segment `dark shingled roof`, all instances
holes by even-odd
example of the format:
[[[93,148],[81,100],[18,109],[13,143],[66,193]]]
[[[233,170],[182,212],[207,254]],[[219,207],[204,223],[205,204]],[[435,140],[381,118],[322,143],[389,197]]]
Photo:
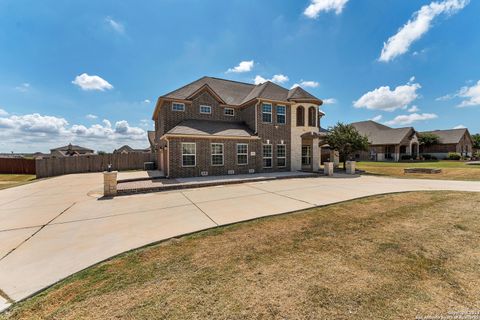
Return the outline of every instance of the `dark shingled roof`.
[[[165,98],[185,100],[203,87],[207,86],[217,94],[226,104],[233,105],[241,105],[254,99],[262,99],[282,101],[309,100],[318,101],[319,105],[323,102],[298,86],[291,90],[282,87],[272,82],[268,81],[258,85],[210,77],[203,77],[185,86],[164,95],[160,98]]]
[[[440,130],[429,131],[421,132],[423,134],[428,133],[436,135],[439,137],[439,142],[442,144],[455,144],[459,143],[462,138],[469,131],[465,128],[459,128],[461,129]]]
[[[90,149],[76,145],[69,144],[69,145],[56,148],[49,150],[52,151],[69,151],[86,152],[91,152],[91,153],[95,152],[91,149]]]
[[[185,120],[167,132],[167,134],[192,135],[220,136],[249,137],[253,136],[253,132],[242,122],[219,121],[201,120]]]
[[[404,138],[414,130],[412,127],[398,128],[392,128],[370,120],[369,121],[365,121],[353,123],[352,124],[357,130],[360,134],[365,135],[369,138],[369,142],[374,145],[399,144]]]

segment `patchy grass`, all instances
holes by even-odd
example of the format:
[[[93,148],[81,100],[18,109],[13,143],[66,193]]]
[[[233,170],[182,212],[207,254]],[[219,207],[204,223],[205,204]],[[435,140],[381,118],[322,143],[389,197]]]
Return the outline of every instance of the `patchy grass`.
[[[393,162],[375,162],[363,161],[357,163],[357,168],[365,171],[370,174],[406,178],[442,179],[451,180],[467,180],[480,181],[480,166],[468,165],[464,162],[460,161],[443,161],[421,162],[401,162],[397,163]],[[422,168],[442,168],[442,173],[438,174],[404,174],[404,169],[413,167]]]
[[[373,197],[287,215],[272,217],[209,230],[124,254],[79,273],[32,298],[16,305],[13,309],[1,315],[0,319],[206,319],[413,319],[419,315],[444,315],[450,311],[480,310],[480,256],[477,251],[480,246],[480,193],[418,192]]]
[[[20,185],[27,183],[35,179],[35,175],[17,174],[0,174],[0,190],[3,189]]]

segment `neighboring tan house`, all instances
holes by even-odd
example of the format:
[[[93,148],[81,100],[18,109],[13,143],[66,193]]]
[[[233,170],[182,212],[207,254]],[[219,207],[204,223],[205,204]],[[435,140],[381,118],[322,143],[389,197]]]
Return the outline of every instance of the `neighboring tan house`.
[[[439,137],[439,144],[428,146],[421,145],[420,149],[420,153],[425,154],[429,154],[434,156],[440,159],[446,158],[450,152],[462,154],[460,155],[465,156],[471,157],[473,153],[473,140],[467,128],[461,128],[463,129],[440,130],[421,132],[421,134],[427,134],[425,133],[433,134]]]
[[[120,154],[139,153],[147,153],[151,152],[151,150],[150,148],[142,149],[135,149],[127,145],[125,145],[115,150],[114,149],[113,154]]]
[[[69,144],[69,145],[57,148],[51,149],[50,152],[50,156],[59,157],[66,157],[75,156],[86,155],[90,155],[94,154],[94,150],[93,150],[76,145]]]
[[[304,170],[320,170],[320,118],[324,115],[319,109],[322,101],[299,87],[290,90],[268,81],[262,84],[257,85],[209,77],[203,77],[187,85],[160,97],[157,102],[153,116],[156,132],[155,144],[159,168],[169,177],[182,177]]]
[[[361,152],[356,155],[356,158],[360,160],[385,161],[400,161],[403,155],[408,155],[415,159],[419,156],[419,143],[417,134],[413,127],[397,128],[392,128],[370,120],[361,122],[352,123],[359,133],[368,137],[370,145],[369,151],[365,152]]]

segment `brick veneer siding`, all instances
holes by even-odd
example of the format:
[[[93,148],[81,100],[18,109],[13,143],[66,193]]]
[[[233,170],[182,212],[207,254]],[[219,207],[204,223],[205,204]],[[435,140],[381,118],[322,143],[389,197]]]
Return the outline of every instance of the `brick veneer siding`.
[[[161,107],[159,113],[158,122],[159,134],[160,136],[164,134],[184,120],[194,119],[197,120],[210,120],[233,121],[239,122],[243,121],[242,116],[242,112],[235,107],[234,116],[228,116],[224,115],[224,107],[221,107],[218,101],[208,92],[204,91],[194,98],[191,103],[185,103],[185,111],[172,111],[172,102],[164,102]],[[211,114],[201,114],[199,110],[200,105],[206,105],[211,106]]]
[[[286,107],[286,124],[278,124],[276,121],[276,104],[272,104],[272,123],[264,123],[262,120],[262,103],[259,103],[257,110],[257,134],[261,139],[261,143],[263,144],[267,143],[267,139],[273,146],[273,167],[263,169],[263,172],[290,171],[291,165],[291,128],[290,105],[279,104]],[[286,147],[286,167],[277,167],[276,146],[281,143],[282,139]],[[260,155],[263,153],[260,145]]]
[[[169,177],[173,178],[182,177],[186,177],[201,176],[201,171],[207,171],[209,175],[227,175],[229,170],[234,170],[236,174],[244,174],[248,173],[249,169],[253,169],[257,172],[262,172],[262,155],[257,151],[261,148],[261,144],[259,140],[243,139],[213,139],[193,138],[169,138]],[[182,162],[181,143],[196,143],[196,167],[183,167]],[[211,143],[224,143],[224,164],[221,166],[211,166]],[[236,143],[244,143],[248,144],[248,165],[237,165]],[[254,156],[249,155],[253,150],[257,154]]]

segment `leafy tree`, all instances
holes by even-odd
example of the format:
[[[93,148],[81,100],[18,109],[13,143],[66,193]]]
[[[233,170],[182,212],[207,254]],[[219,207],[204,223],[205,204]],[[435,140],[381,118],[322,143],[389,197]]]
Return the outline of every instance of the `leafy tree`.
[[[419,135],[419,143],[422,145],[429,146],[434,145],[439,143],[439,137],[436,135],[432,133],[424,133]]]
[[[480,149],[480,134],[475,134],[472,136],[473,142],[473,148],[476,149]]]
[[[105,155],[108,154],[104,151],[98,151],[97,154],[100,155]]]
[[[369,146],[368,137],[360,134],[353,125],[338,122],[334,127],[329,129],[329,131],[326,136],[325,140],[331,147],[339,152],[340,160],[343,161],[344,167],[346,169],[346,163],[347,159],[351,157],[355,152],[362,151],[368,151]]]

